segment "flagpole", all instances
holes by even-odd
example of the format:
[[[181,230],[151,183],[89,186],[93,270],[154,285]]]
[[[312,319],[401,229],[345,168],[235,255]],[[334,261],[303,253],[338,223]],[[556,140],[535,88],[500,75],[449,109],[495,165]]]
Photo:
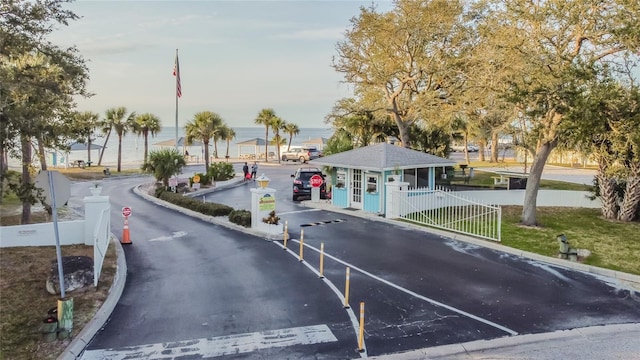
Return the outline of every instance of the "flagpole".
[[[175,79],[176,77],[175,99],[175,147],[176,153],[178,150],[178,94],[179,80],[180,82],[179,75],[179,70],[178,53],[178,49],[176,49],[176,65],[175,63],[177,73],[176,74]]]

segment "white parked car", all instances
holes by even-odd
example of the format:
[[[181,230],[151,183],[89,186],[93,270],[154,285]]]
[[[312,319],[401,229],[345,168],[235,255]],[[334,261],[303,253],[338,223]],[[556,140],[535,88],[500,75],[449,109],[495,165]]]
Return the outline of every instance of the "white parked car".
[[[455,144],[451,146],[451,150],[455,152],[463,152],[464,150],[464,145],[459,145]],[[479,150],[479,148],[475,145],[468,144],[467,147],[467,151],[470,152],[478,152]]]

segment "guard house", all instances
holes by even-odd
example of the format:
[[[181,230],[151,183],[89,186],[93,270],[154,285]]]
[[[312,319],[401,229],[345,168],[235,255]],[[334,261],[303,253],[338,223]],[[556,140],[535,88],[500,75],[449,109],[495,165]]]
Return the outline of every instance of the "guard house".
[[[397,181],[408,183],[408,188],[425,187],[434,188],[437,176],[445,173],[445,167],[456,165],[454,161],[418,151],[386,143],[379,143],[374,145],[358,148],[348,151],[312,160],[309,164],[329,167],[332,186],[332,205],[344,208],[355,208],[374,213],[385,213],[385,205],[386,183]]]

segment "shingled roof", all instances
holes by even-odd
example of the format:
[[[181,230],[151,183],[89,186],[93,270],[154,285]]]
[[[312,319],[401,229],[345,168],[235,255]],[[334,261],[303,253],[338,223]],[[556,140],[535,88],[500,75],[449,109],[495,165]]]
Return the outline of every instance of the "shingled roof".
[[[378,144],[362,147],[316,159],[309,161],[310,164],[337,167],[351,168],[364,170],[377,171],[431,167],[454,166],[457,162],[422,152],[386,143],[378,143]]]

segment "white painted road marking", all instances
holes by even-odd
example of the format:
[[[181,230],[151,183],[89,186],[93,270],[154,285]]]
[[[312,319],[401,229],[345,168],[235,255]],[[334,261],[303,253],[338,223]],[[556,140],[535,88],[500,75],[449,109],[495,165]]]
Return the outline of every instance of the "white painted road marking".
[[[186,236],[187,234],[188,233],[184,231],[180,231],[178,232],[174,232],[172,236],[164,236],[147,240],[152,242],[155,241],[167,241],[182,237]]]
[[[181,341],[135,346],[116,349],[90,350],[84,352],[81,359],[90,360],[101,360],[168,359],[187,358],[191,356],[199,358],[215,357],[233,354],[246,353],[262,349],[300,345],[334,342],[338,341],[326,324],[311,326],[250,333]]]
[[[329,254],[325,251],[324,256],[334,260],[359,272],[374,279],[417,298],[437,306],[441,307],[470,318],[508,333],[511,335],[518,335],[517,332],[504,326],[456,308],[419,294],[412,291],[366,271],[352,264],[346,262],[336,257]],[[308,244],[304,244],[304,246],[316,252],[320,253],[320,250]],[[295,242],[299,244],[299,240],[291,239],[290,241]]]
[[[299,210],[287,212],[278,213],[278,215],[283,215],[294,214],[306,212],[310,212],[321,211],[321,209],[307,209],[305,210]]]
[[[355,334],[356,340],[359,335],[359,321],[351,307],[345,309],[351,321]],[[345,299],[342,293],[330,280],[325,277],[322,277],[322,280],[337,296],[341,305],[345,303]],[[366,358],[368,357],[366,348],[366,344],[363,340],[363,351],[359,352],[361,358]],[[320,277],[319,271],[315,269],[307,262],[303,262],[305,266],[311,270],[314,273]],[[289,249],[285,249],[287,252],[295,257],[298,257],[298,254]],[[284,247],[283,245],[276,241],[272,242],[283,249]]]

